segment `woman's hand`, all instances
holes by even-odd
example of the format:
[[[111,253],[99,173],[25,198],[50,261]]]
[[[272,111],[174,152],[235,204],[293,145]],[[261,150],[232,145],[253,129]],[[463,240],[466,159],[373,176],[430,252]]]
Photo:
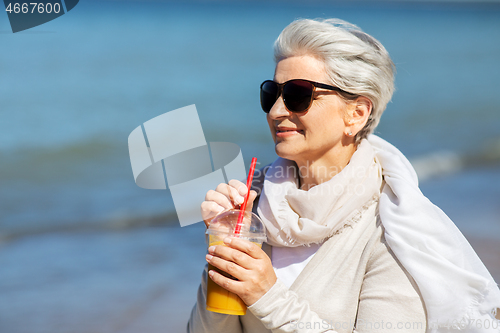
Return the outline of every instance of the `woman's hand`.
[[[248,190],[245,184],[237,180],[229,180],[229,184],[222,183],[217,186],[216,190],[209,190],[206,195],[205,200],[201,205],[201,209],[202,217],[207,227],[215,216],[221,212],[229,209],[238,208],[243,202]],[[252,190],[247,203],[246,211],[251,211],[253,206],[253,202],[257,196],[257,192]]]
[[[232,237],[228,237],[223,242],[228,246],[219,245],[210,247],[209,252],[206,256],[207,262],[237,279],[237,281],[224,276],[214,270],[209,270],[209,277],[217,284],[229,291],[238,295],[243,301],[248,306],[252,305],[266,293],[275,283],[277,279],[269,257],[259,246],[247,240]]]

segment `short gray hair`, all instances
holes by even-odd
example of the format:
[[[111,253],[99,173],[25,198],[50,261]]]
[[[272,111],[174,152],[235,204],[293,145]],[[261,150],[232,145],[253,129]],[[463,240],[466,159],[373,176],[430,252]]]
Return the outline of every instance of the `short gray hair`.
[[[394,90],[394,82],[395,66],[383,45],[377,40],[364,32],[357,26],[339,19],[326,19],[322,20],[300,19],[288,25],[281,33],[274,45],[274,55],[276,63],[283,59],[294,56],[311,55],[323,61],[332,84],[350,93],[367,97],[372,103],[373,107],[372,112],[365,126],[356,136],[356,143],[373,132],[380,120],[382,114],[392,97]],[[352,99],[352,96],[339,94],[346,99]]]

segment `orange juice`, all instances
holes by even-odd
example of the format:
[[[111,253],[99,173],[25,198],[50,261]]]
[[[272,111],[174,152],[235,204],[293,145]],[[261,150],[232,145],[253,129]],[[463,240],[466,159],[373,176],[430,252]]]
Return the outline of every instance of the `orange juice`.
[[[247,307],[240,297],[235,294],[230,292],[218,285],[209,277],[207,277],[207,290],[206,309],[213,312],[234,315],[245,315]],[[209,246],[220,245],[225,246],[223,239],[228,236],[234,235],[234,225],[239,214],[239,210],[231,210],[222,213],[213,219],[206,233],[209,237],[208,241]],[[249,216],[246,220],[252,220],[241,233],[239,237],[247,239],[262,248],[262,243],[265,239],[265,230],[259,218],[254,213],[246,212],[245,214]],[[209,264],[207,271],[214,270],[227,277],[234,279],[235,278]],[[250,224],[252,229],[248,230]]]
[[[228,291],[214,282],[210,277],[208,277],[207,286],[207,296],[206,309],[213,312],[235,315],[245,315],[247,307],[240,297],[233,293]],[[234,279],[233,277],[209,264],[208,267],[208,271],[215,270],[225,276]],[[210,236],[210,241],[209,246],[216,245],[224,245],[224,243],[219,240],[212,242],[212,236]],[[261,247],[261,243],[256,245]]]

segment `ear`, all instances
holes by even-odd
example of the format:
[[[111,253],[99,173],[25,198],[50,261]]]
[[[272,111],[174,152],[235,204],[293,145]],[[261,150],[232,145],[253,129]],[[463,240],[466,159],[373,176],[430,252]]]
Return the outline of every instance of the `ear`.
[[[363,96],[358,96],[350,105],[348,109],[348,113],[346,121],[345,135],[349,137],[354,137],[365,125],[371,113],[373,107],[370,99]]]

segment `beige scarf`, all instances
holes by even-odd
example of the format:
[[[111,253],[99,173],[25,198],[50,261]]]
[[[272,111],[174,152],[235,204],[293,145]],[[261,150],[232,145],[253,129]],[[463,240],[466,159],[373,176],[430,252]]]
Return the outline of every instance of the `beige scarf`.
[[[314,187],[307,191],[298,189],[298,172],[296,164],[292,161],[280,158],[275,161],[266,172],[263,189],[257,210],[267,229],[268,243],[274,246],[282,246],[293,247],[315,243],[319,243],[339,232],[345,227],[354,223],[359,219],[362,212],[379,197],[382,179],[381,169],[370,144],[365,139],[360,144],[347,166],[330,180]]]

